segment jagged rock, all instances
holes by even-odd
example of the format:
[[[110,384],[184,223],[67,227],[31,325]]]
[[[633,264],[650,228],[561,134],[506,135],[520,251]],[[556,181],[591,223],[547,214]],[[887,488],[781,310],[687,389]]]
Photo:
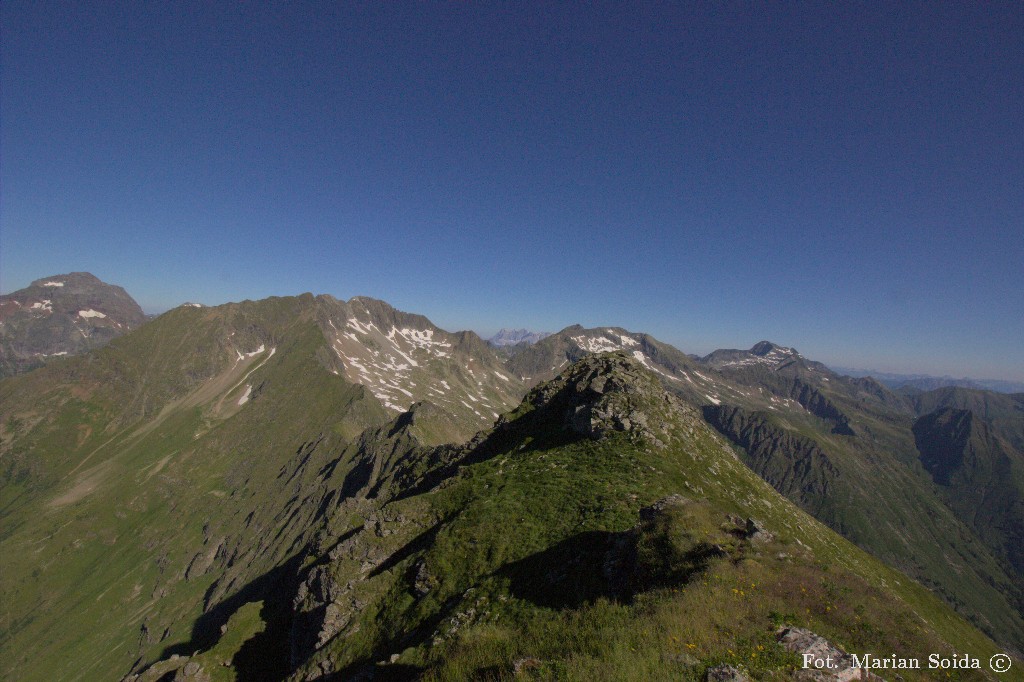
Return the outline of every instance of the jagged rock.
[[[197,661],[190,661],[178,670],[173,679],[174,682],[211,682],[211,676]]]
[[[787,650],[801,656],[810,655],[817,659],[831,659],[832,668],[826,669],[799,669],[794,675],[794,679],[812,682],[845,682],[864,679],[871,680],[881,680],[881,678],[854,666],[853,657],[821,636],[805,628],[782,626],[777,633],[778,642]]]
[[[747,536],[752,542],[769,542],[774,539],[774,535],[765,529],[763,522],[752,518],[748,518],[745,524]]]
[[[677,399],[669,395],[651,372],[631,356],[622,352],[588,356],[554,380],[536,388],[527,396],[526,401],[541,410],[564,411],[564,425],[572,431],[590,438],[599,439],[616,432],[624,432],[641,437],[657,447],[664,447],[666,408],[681,407]]]
[[[513,663],[513,673],[516,677],[525,671],[535,669],[540,667],[541,663],[539,659],[531,657],[524,657],[516,659]]]
[[[655,502],[649,506],[641,509],[639,513],[641,521],[651,521],[667,508],[674,506],[682,506],[690,503],[691,499],[679,494],[672,494]]]
[[[198,552],[194,555],[184,573],[184,580],[189,581],[200,576],[204,575],[210,571],[215,559],[221,551],[224,545],[224,540],[222,537],[217,543],[209,545],[206,549]]]
[[[750,678],[744,673],[733,666],[725,665],[721,665],[708,669],[706,676],[707,682],[750,682]]]
[[[429,573],[425,563],[421,561],[418,566],[414,581],[414,594],[419,598],[426,596],[430,591],[434,578]]]

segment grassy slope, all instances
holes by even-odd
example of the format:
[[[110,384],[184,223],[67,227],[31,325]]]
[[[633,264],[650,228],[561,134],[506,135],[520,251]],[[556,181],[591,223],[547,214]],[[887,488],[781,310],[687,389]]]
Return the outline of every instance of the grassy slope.
[[[381,423],[386,417],[379,405],[358,388],[325,371],[316,360],[325,343],[303,299],[273,299],[218,309],[177,309],[99,352],[1,383],[4,479],[0,492],[0,554],[4,576],[0,628],[0,673],[7,679],[85,679],[120,677],[137,659],[152,660],[169,651],[194,646],[209,633],[193,626],[206,604],[214,606],[259,581],[301,549],[331,485],[323,471],[345,444],[368,424]],[[262,344],[265,351],[237,363],[235,350],[252,353]],[[254,386],[249,402],[237,405],[246,385]]]
[[[335,584],[355,584],[351,597],[364,606],[349,624],[306,663],[300,673],[328,661],[345,676],[368,666],[397,679],[420,673],[432,680],[511,677],[514,660],[528,658],[534,677],[554,679],[699,679],[709,665],[723,661],[738,662],[757,674],[794,665],[794,659],[773,644],[774,627],[783,621],[810,627],[855,651],[881,651],[923,656],[930,652],[969,651],[986,659],[997,648],[924,589],[859,550],[794,507],[738,461],[725,443],[688,409],[668,414],[658,405],[647,404],[674,434],[663,450],[622,434],[596,441],[564,438],[559,419],[533,421],[528,430],[493,436],[482,446],[489,454],[434,491],[386,503],[374,523],[354,532],[356,546],[330,557],[328,571]],[[665,534],[671,537],[718,538],[730,514],[757,517],[777,536],[767,547],[741,543],[693,575],[642,585],[632,600],[617,594],[601,569],[615,540],[637,524],[638,509],[671,492],[705,500],[694,514],[683,514]],[[511,422],[530,420],[530,406],[525,402]],[[368,573],[365,557],[378,558]],[[352,519],[336,522],[339,531]]]
[[[813,372],[802,372],[801,379],[814,385],[831,403],[849,417],[855,436],[835,435],[827,423],[799,409],[761,410],[773,427],[817,443],[836,471],[827,490],[782,490],[820,520],[878,558],[938,591],[947,601],[991,635],[1018,649],[1024,647],[1024,618],[1014,605],[1021,597],[1021,589],[1010,567],[999,562],[997,547],[989,546],[942,502],[943,497],[919,463],[911,429],[912,415],[897,410],[880,398],[859,389],[855,382],[836,377],[827,383]],[[795,471],[779,458],[755,467],[765,478],[778,484],[793,479]],[[785,377],[774,377],[767,368],[755,367],[736,373],[744,382],[785,385]],[[747,409],[758,408],[756,401],[749,401]]]

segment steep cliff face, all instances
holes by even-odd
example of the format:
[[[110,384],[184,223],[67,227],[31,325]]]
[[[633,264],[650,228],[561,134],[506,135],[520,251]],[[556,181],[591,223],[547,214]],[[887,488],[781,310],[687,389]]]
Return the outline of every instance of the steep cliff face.
[[[924,415],[915,422],[913,429],[922,464],[939,486],[948,505],[987,541],[1001,549],[1001,553],[1019,575],[1024,577],[1024,456],[1004,440],[995,435],[990,427],[972,411],[946,407]]]
[[[887,450],[893,440],[871,437],[875,434],[898,433],[907,418],[897,414],[891,422],[872,422],[863,436],[841,436],[792,419],[788,413],[759,411],[724,404],[704,407],[705,419],[742,451],[744,460],[774,488],[838,532],[925,583],[968,612],[992,632],[1024,632],[1018,622],[1023,603],[1016,570],[1006,559],[1011,551],[1004,539],[1021,523],[999,513],[1000,523],[983,531],[976,522],[974,506],[1006,508],[993,497],[954,504],[950,495],[936,495],[931,481],[922,469],[908,465]],[[988,511],[979,515],[994,520]]]
[[[839,493],[841,475],[828,456],[815,441],[787,431],[772,422],[770,416],[762,412],[749,412],[739,407],[723,405],[704,408],[704,415],[712,425],[746,452],[748,464],[777,490],[790,499],[796,501],[806,510],[826,522],[838,520],[828,518],[826,507],[830,498]]]
[[[789,395],[800,403],[803,407],[816,416],[832,424],[832,432],[841,435],[853,436],[854,432],[850,425],[850,417],[845,414],[820,391],[813,386],[798,379],[789,382]]]

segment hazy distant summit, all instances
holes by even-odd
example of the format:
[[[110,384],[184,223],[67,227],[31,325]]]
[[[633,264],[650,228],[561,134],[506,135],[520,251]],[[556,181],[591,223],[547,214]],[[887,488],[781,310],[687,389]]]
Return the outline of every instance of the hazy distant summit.
[[[702,362],[718,369],[729,367],[740,367],[756,365],[763,365],[773,369],[801,357],[795,349],[778,345],[768,341],[760,341],[749,350],[727,349],[719,349],[702,358]]]
[[[26,288],[0,296],[0,376],[15,374],[38,366],[48,357],[72,355],[103,346],[111,340],[143,324],[147,319],[139,305],[123,288],[105,283],[90,273],[74,272],[46,277],[34,281]]]
[[[511,329],[503,328],[487,341],[492,345],[498,347],[511,346],[523,343],[531,345],[551,335],[551,332],[532,332],[526,329]]]
[[[955,387],[994,391],[1004,393],[1024,393],[1024,382],[1019,382],[996,379],[956,378],[951,376],[937,376],[921,374],[910,374],[892,373],[841,367],[831,367],[838,373],[853,377],[871,377],[892,389],[929,391],[945,387]]]

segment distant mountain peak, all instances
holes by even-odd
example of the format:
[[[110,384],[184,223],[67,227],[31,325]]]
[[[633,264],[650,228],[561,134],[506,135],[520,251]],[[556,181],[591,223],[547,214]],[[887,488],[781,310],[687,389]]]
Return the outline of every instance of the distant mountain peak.
[[[749,352],[754,355],[762,357],[766,356],[774,352],[778,354],[793,355],[800,354],[793,348],[781,346],[770,341],[762,340],[753,346]]]
[[[110,340],[143,324],[146,319],[145,313],[123,288],[105,283],[89,272],[72,272],[53,275],[35,280],[26,288],[0,296],[0,376],[23,372],[42,364],[46,358],[73,355],[105,345]]]
[[[505,346],[516,345],[520,343],[525,343],[531,345],[551,335],[551,332],[533,332],[524,328],[516,329],[503,328],[488,340],[491,345],[500,347]]]
[[[502,412],[516,404],[524,389],[517,378],[510,375],[490,348],[473,332],[450,333],[436,326],[425,316],[400,311],[383,301],[363,296],[355,297],[346,302],[326,296],[320,298],[319,323],[334,355],[328,370],[352,383],[365,386],[385,409],[403,414],[418,402],[427,401],[448,412],[458,424],[452,427],[466,437],[492,424]]]
[[[70,272],[72,273],[60,274],[41,278],[34,281],[30,284],[30,287],[50,287],[55,288],[67,285],[78,286],[90,286],[105,285],[107,284],[91,273],[87,272]]]
[[[775,368],[794,358],[801,357],[795,348],[781,346],[770,341],[764,340],[757,343],[748,350],[728,349],[718,349],[701,360],[707,364],[720,369],[725,368],[759,365]]]
[[[860,369],[833,365],[832,370],[840,374],[858,378],[869,376],[891,389],[901,391],[905,393],[917,391],[929,391],[946,387],[955,387],[993,391],[1001,393],[1024,393],[1024,381],[1012,381],[1008,380],[945,376],[888,372],[871,369]]]

